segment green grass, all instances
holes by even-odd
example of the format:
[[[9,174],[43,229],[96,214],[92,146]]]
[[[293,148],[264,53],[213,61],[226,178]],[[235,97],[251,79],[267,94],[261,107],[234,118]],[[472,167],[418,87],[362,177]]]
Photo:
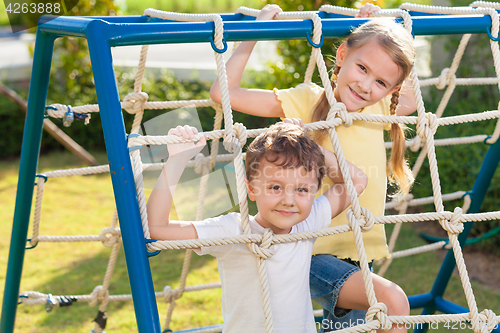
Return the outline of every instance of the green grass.
[[[21,287],[21,292],[32,290],[57,295],[77,295],[90,294],[96,285],[101,285],[111,249],[104,246],[100,243],[41,243],[35,248],[26,252]],[[46,183],[42,213],[42,223],[40,233],[44,235],[92,235],[99,234],[103,228],[110,226],[114,208],[114,201],[109,174],[91,176],[51,179]],[[93,326],[92,321],[97,313],[97,307],[91,307],[86,303],[77,303],[67,308],[56,308],[50,313],[45,312],[42,305],[35,306],[19,305],[16,322],[16,332],[89,332]],[[220,311],[221,289],[207,291],[186,293],[177,305],[172,323],[173,328],[178,329],[187,328],[193,325],[206,325],[222,323]],[[2,205],[0,212],[0,279],[4,281],[6,269],[17,182],[18,161],[0,163],[0,198]],[[156,291],[162,291],[165,286],[177,287],[185,251],[164,251],[159,255],[150,259]],[[107,332],[137,332],[132,302],[112,302],[108,308],[108,319]],[[216,260],[207,256],[199,257],[194,254],[187,285],[195,285],[219,281]],[[123,251],[121,251],[113,276],[110,289],[111,294],[131,294]],[[39,171],[43,171],[81,166],[79,161],[67,153],[56,153],[41,158]],[[160,318],[163,326],[166,309],[165,303],[159,299]],[[98,156],[101,161],[106,160],[104,156]],[[3,282],[0,291],[3,296]]]
[[[47,293],[69,295],[91,294],[94,287],[101,284],[111,250],[100,243],[41,243],[35,248],[26,252],[21,288],[21,292],[32,290]],[[109,174],[92,176],[50,179],[45,187],[41,234],[48,235],[68,234],[72,235],[97,234],[110,225],[114,207],[114,203]],[[45,312],[43,305],[31,306],[22,304],[17,307],[16,332],[89,332],[93,326],[92,321],[97,313],[97,307],[91,307],[86,303],[76,303],[66,308],[56,308],[50,313]],[[177,303],[171,327],[175,330],[192,327],[218,324],[222,322],[220,311],[221,289],[187,293]],[[394,261],[386,276],[403,287],[408,295],[429,292],[440,265],[435,252],[421,255]],[[6,269],[17,182],[18,160],[0,163],[0,200],[2,204],[0,211],[0,280],[4,281]],[[150,258],[156,292],[168,285],[174,288],[178,286],[183,256],[183,251],[163,251],[160,255]],[[108,308],[108,324],[105,332],[137,332],[132,302],[111,302]],[[194,255],[187,284],[194,285],[219,281],[216,260],[208,256],[200,257]],[[53,153],[40,159],[39,171],[78,167],[82,164],[70,153]],[[500,313],[500,295],[473,281],[472,285],[480,312],[487,307],[496,313]],[[130,290],[124,256],[121,251],[113,276],[110,289],[110,294],[129,294]],[[464,294],[458,275],[452,275],[445,298],[466,307]],[[404,225],[397,246],[403,248],[424,244],[410,225]],[[166,311],[164,300],[158,300],[162,328]],[[451,332],[441,324],[438,332]],[[99,161],[106,161],[105,155],[97,154]],[[177,210],[187,209],[180,204]],[[3,296],[3,282],[0,291]]]

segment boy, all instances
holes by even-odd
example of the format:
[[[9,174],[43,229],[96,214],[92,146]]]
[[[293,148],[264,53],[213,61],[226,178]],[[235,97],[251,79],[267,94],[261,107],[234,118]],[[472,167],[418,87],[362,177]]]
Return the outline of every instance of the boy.
[[[276,124],[257,137],[247,149],[246,158],[246,183],[250,200],[256,202],[258,213],[249,220],[252,234],[264,234],[265,228],[269,228],[276,234],[294,233],[315,230],[328,227],[332,218],[349,206],[350,202],[335,155],[316,144],[302,129],[300,120],[285,119],[283,123]],[[309,288],[309,270],[314,239],[272,245],[273,255],[266,263],[274,332],[316,332]],[[187,162],[198,153],[205,144],[206,139],[202,138],[197,144],[191,142],[168,145],[169,157],[148,201],[147,210],[151,237],[155,239],[168,240],[227,237],[243,234],[238,213],[231,213],[226,215],[195,222],[170,221],[169,216],[173,193]],[[224,332],[265,332],[257,262],[257,256],[249,250],[246,244],[205,247],[195,250],[199,254],[210,254],[217,257],[223,292],[222,311],[225,325]],[[350,174],[358,195],[365,189],[367,181],[366,174],[348,162]],[[181,136],[186,139],[193,139],[197,132],[196,128],[179,126],[170,130],[168,134]],[[335,184],[317,199],[313,200],[326,173]]]

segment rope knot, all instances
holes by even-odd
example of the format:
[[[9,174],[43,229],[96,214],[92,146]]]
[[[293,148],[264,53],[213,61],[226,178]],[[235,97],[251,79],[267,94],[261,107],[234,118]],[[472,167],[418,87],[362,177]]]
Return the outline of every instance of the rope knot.
[[[109,227],[111,228],[106,228],[101,231],[100,236],[99,236],[104,246],[110,247],[117,243],[121,241],[121,233],[120,229]]]
[[[332,106],[328,114],[327,119],[327,120],[331,120],[337,115],[342,120],[343,124],[345,127],[349,127],[352,125],[353,121],[349,114],[344,103],[338,102]]]
[[[423,118],[419,119],[419,124],[417,124],[417,132],[418,136],[423,138],[424,137],[429,138],[430,136],[435,134],[439,125],[438,119],[436,115],[432,113],[425,113]]]
[[[126,95],[123,101],[124,102],[123,109],[127,111],[127,112],[131,114],[135,114],[143,111],[144,110],[144,106],[148,99],[148,94],[144,92],[134,92],[127,95]]]
[[[450,68],[444,68],[438,78],[439,81],[438,82],[436,85],[437,89],[441,90],[445,88],[446,86],[450,84],[450,82],[454,82],[455,80],[455,75],[453,75],[453,79],[449,77]]]
[[[169,286],[165,286],[163,290],[163,294],[165,302],[170,303],[174,301],[175,299],[179,298],[178,293],[178,289],[172,290],[173,289]]]
[[[464,228],[463,223],[460,222],[462,215],[462,208],[458,207],[456,207],[451,218],[449,222],[445,220],[441,222],[440,222],[442,227],[448,232],[454,234],[460,234],[463,230]]]
[[[233,153],[236,147],[243,147],[247,140],[247,131],[245,126],[239,123],[234,123],[232,127],[233,131],[229,131],[230,135],[227,135],[228,131],[227,130],[225,135],[223,143],[224,147],[228,152]]]
[[[90,295],[91,298],[88,305],[92,307],[97,305],[98,303],[102,303],[105,299],[109,298],[109,293],[106,289],[105,293],[102,285],[97,285],[94,289]]]
[[[234,125],[235,135],[239,142],[242,147],[246,144],[247,140],[247,130],[245,126],[243,124],[239,123],[235,123]]]
[[[435,114],[431,113],[427,113],[426,116],[428,120],[428,124],[429,128],[432,132],[432,135],[436,135],[435,134],[439,125],[438,118]]]
[[[49,116],[53,118],[63,118],[68,109],[66,105],[55,103],[56,104],[52,104],[48,107],[46,107],[46,111]]]
[[[257,243],[251,244],[251,250],[257,255],[264,260],[270,258],[274,254],[274,250],[272,249],[273,241],[273,233],[271,229],[267,228],[266,228],[262,236],[262,241],[261,243]]]
[[[392,323],[388,317],[387,314],[387,308],[385,304],[383,303],[376,303],[368,309],[367,313],[365,318],[367,323],[373,321],[374,321],[375,316],[377,318],[380,323],[380,328],[384,330],[388,330],[392,328]]]
[[[210,165],[210,157],[205,157],[202,153],[198,153],[200,154],[197,154],[194,161],[195,161],[194,169],[197,174],[202,174],[204,169],[208,167],[209,169]]]
[[[417,135],[418,136],[416,136],[410,140],[410,146],[411,151],[416,152],[420,150],[421,146],[421,137]]]
[[[478,321],[476,321],[474,325],[476,329],[479,329],[479,332],[484,333],[491,332],[497,325],[497,320],[496,315],[493,311],[489,309],[485,309],[480,314],[479,312]]]
[[[361,211],[361,218],[357,219],[351,207],[346,212],[350,227],[352,230],[353,226],[357,225],[361,228],[362,232],[366,232],[372,230],[375,223],[375,219],[370,211],[364,207],[360,207]]]

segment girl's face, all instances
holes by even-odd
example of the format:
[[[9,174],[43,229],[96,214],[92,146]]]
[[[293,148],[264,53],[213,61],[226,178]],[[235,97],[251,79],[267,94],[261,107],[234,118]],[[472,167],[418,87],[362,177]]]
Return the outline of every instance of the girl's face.
[[[393,93],[401,86],[396,84],[401,76],[402,71],[385,50],[375,41],[366,44],[354,50],[349,50],[345,42],[337,49],[337,65],[341,68],[338,75],[335,96],[336,100],[345,104],[348,111],[356,111],[376,103],[386,96]]]

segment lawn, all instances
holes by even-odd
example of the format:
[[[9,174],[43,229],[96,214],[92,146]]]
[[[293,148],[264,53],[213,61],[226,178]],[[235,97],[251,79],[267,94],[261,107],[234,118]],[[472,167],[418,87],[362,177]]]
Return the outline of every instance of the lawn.
[[[111,249],[99,243],[41,243],[37,247],[26,252],[21,288],[21,292],[32,290],[57,295],[75,295],[90,294],[97,285],[101,285]],[[97,235],[104,228],[109,226],[113,215],[114,203],[109,174],[91,176],[51,179],[46,183],[42,215],[41,235]],[[68,307],[55,309],[48,314],[42,305],[29,306],[22,304],[18,306],[16,325],[16,332],[89,332],[93,326],[92,320],[97,316],[97,306],[91,307],[86,303],[76,303]],[[220,312],[221,289],[187,293],[176,305],[171,328],[175,330],[191,327],[218,324],[222,322]],[[436,253],[428,253],[419,256],[395,260],[386,277],[401,285],[408,295],[419,294],[429,291],[440,266]],[[18,160],[0,163],[0,199],[3,204],[0,213],[0,276],[4,281],[16,191]],[[159,255],[150,259],[156,292],[162,291],[165,286],[178,287],[183,251],[164,251]],[[132,302],[111,302],[108,308],[108,321],[106,332],[137,332]],[[187,286],[219,281],[216,261],[209,257],[199,257],[194,254]],[[78,167],[82,164],[70,153],[54,153],[40,158],[39,171]],[[500,313],[500,294],[471,281],[480,312],[487,307],[496,313]],[[123,252],[120,252],[116,268],[112,277],[110,291],[112,295],[130,293],[128,278]],[[445,298],[466,307],[464,294],[458,276],[454,275],[449,284]],[[410,225],[404,225],[398,247],[403,248],[424,244]],[[165,302],[161,298],[158,302],[162,327],[166,313]],[[182,207],[182,203],[192,201],[187,194],[178,205],[178,211],[191,208]],[[450,332],[442,324],[437,332]],[[96,154],[100,161],[106,161],[104,154]],[[3,295],[3,282],[0,291]]]

